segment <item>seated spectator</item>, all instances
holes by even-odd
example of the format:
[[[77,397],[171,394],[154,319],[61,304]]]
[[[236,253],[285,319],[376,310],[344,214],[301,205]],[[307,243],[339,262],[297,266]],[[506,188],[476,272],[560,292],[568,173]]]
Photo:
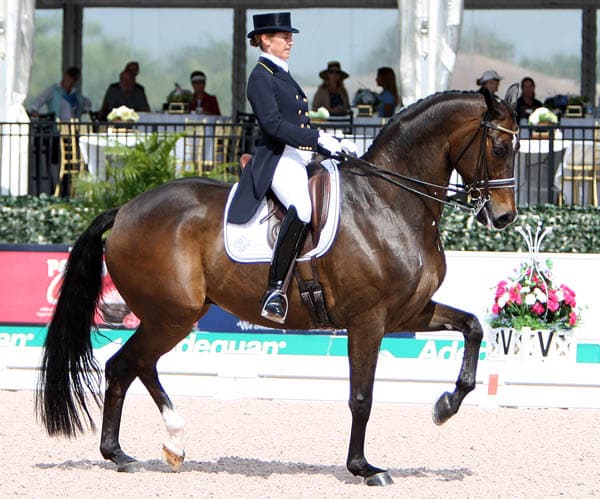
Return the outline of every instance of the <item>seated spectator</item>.
[[[136,61],[131,61],[126,64],[125,69],[125,70],[131,72],[134,78],[135,86],[145,93],[145,90],[143,86],[137,82],[137,77],[140,71],[140,67],[138,62]]]
[[[402,107],[402,102],[397,89],[395,73],[391,67],[382,67],[377,70],[376,84],[384,89],[382,91],[379,95],[380,102],[378,112],[379,117],[392,117],[397,106]]]
[[[493,96],[497,97],[496,93],[499,87],[499,83],[503,78],[494,70],[485,70],[479,79],[476,80],[476,84],[480,86],[478,92],[483,93],[483,88],[487,88]]]
[[[206,77],[203,71],[195,71],[190,74],[190,79],[192,86],[193,96],[190,105],[190,110],[196,110],[197,114],[221,115],[219,105],[216,96],[209,94],[205,92],[206,84]]]
[[[350,110],[349,98],[343,82],[344,79],[348,78],[349,74],[342,70],[339,62],[335,61],[328,62],[327,68],[320,72],[319,75],[323,81],[314,96],[312,104],[312,110],[316,111],[319,107],[324,107],[329,111],[331,115],[342,115],[347,114]]]
[[[39,116],[41,108],[45,105],[48,113],[52,113],[58,118],[63,121],[67,121],[72,118],[80,118],[82,113],[90,110],[92,103],[77,90],[76,85],[80,78],[80,71],[78,67],[71,66],[64,71],[61,81],[47,88],[44,92],[34,99],[29,108],[29,112],[31,116],[35,117]]]
[[[149,112],[150,108],[143,88],[137,87],[135,84],[134,76],[131,71],[123,70],[120,75],[119,82],[112,83],[108,88],[104,97],[102,106],[99,112],[99,119],[104,121],[112,109],[119,107],[123,105],[133,109],[138,112]]]
[[[530,77],[524,77],[521,82],[521,94],[517,101],[517,109],[518,120],[524,119],[528,119],[533,111],[543,106],[542,102],[535,98],[535,81]]]

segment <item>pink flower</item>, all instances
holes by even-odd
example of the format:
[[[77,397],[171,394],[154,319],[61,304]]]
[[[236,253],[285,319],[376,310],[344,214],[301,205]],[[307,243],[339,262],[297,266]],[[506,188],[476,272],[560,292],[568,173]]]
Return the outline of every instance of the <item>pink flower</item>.
[[[541,315],[545,312],[544,307],[540,302],[536,302],[531,308],[531,311],[538,315]]]
[[[509,290],[509,302],[513,302],[519,305],[523,303],[522,302],[520,292],[521,288],[521,284],[518,283],[518,284]]]
[[[577,320],[577,314],[573,311],[572,310],[569,314],[569,323],[572,327],[573,326],[576,324]]]
[[[572,307],[576,306],[575,296],[575,292],[567,286],[561,283],[560,288],[562,289],[564,296],[564,300],[566,304]]]
[[[491,312],[496,315],[500,313],[501,309],[499,305],[496,303],[494,303],[491,309]]]
[[[559,308],[559,302],[557,301],[555,296],[550,296],[548,300],[547,305],[548,309],[552,312],[556,312]]]

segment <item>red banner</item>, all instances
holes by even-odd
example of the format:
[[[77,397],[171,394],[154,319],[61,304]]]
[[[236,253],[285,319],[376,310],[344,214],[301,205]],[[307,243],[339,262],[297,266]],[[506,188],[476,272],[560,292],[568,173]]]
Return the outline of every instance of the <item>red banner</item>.
[[[25,324],[47,324],[52,316],[62,281],[62,274],[68,258],[68,252],[24,251],[0,251],[0,267],[1,271],[0,288],[0,323]],[[140,321],[129,311],[122,298],[115,288],[109,276],[105,271],[103,281],[103,288],[101,302],[96,317],[97,324],[117,327],[136,328]]]

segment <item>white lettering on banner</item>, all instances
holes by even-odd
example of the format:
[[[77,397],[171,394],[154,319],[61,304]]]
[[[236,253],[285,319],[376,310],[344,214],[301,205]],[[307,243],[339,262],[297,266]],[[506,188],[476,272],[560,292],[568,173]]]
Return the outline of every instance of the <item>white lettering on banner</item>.
[[[212,341],[202,338],[197,339],[196,333],[191,333],[187,338],[183,340],[175,347],[175,351],[182,353],[234,353],[255,354],[278,355],[280,350],[286,348],[287,344],[285,341],[235,340],[231,340],[217,339]]]
[[[459,347],[460,343],[459,341],[452,341],[450,345],[443,346],[438,349],[435,340],[428,340],[421,351],[418,357],[419,360],[462,360],[464,353],[464,346]],[[486,357],[486,351],[483,346],[480,350],[479,360],[484,360]]]
[[[47,259],[48,277],[53,277],[56,273],[61,274],[66,266],[67,259]]]
[[[0,347],[19,347],[23,348],[27,346],[27,342],[33,340],[36,336],[32,333],[0,333]]]
[[[58,288],[60,284],[62,276],[62,273],[67,263],[67,259],[47,259],[48,277],[53,277],[49,284],[46,293],[46,299],[49,304],[56,304],[59,292]]]
[[[452,341],[451,345],[442,347],[441,347],[438,352],[436,342],[433,340],[428,340],[417,358],[421,360],[454,360],[463,356],[464,348],[459,348],[459,341]]]

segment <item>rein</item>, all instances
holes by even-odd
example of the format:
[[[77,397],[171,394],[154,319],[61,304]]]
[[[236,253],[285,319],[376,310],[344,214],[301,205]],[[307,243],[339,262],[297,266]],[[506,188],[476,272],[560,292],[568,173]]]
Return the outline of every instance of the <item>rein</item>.
[[[477,170],[478,178],[472,184],[451,184],[444,186],[401,174],[378,166],[361,158],[352,157],[368,175],[373,175],[416,195],[430,199],[444,205],[470,212],[476,216],[484,207],[490,199],[489,190],[511,187],[515,188],[515,178],[497,179],[489,179],[486,156],[486,148],[488,129],[491,129],[510,134],[516,137],[519,131],[506,128],[489,121],[489,110],[479,124],[483,131],[477,163]],[[455,200],[447,201],[393,179],[395,178],[414,183],[420,186],[431,187],[460,194],[470,195],[475,202],[474,207]],[[479,132],[478,130],[460,154],[456,162],[457,163],[473,143]],[[350,159],[349,155],[336,158],[345,160]],[[477,196],[472,195],[477,192]]]

